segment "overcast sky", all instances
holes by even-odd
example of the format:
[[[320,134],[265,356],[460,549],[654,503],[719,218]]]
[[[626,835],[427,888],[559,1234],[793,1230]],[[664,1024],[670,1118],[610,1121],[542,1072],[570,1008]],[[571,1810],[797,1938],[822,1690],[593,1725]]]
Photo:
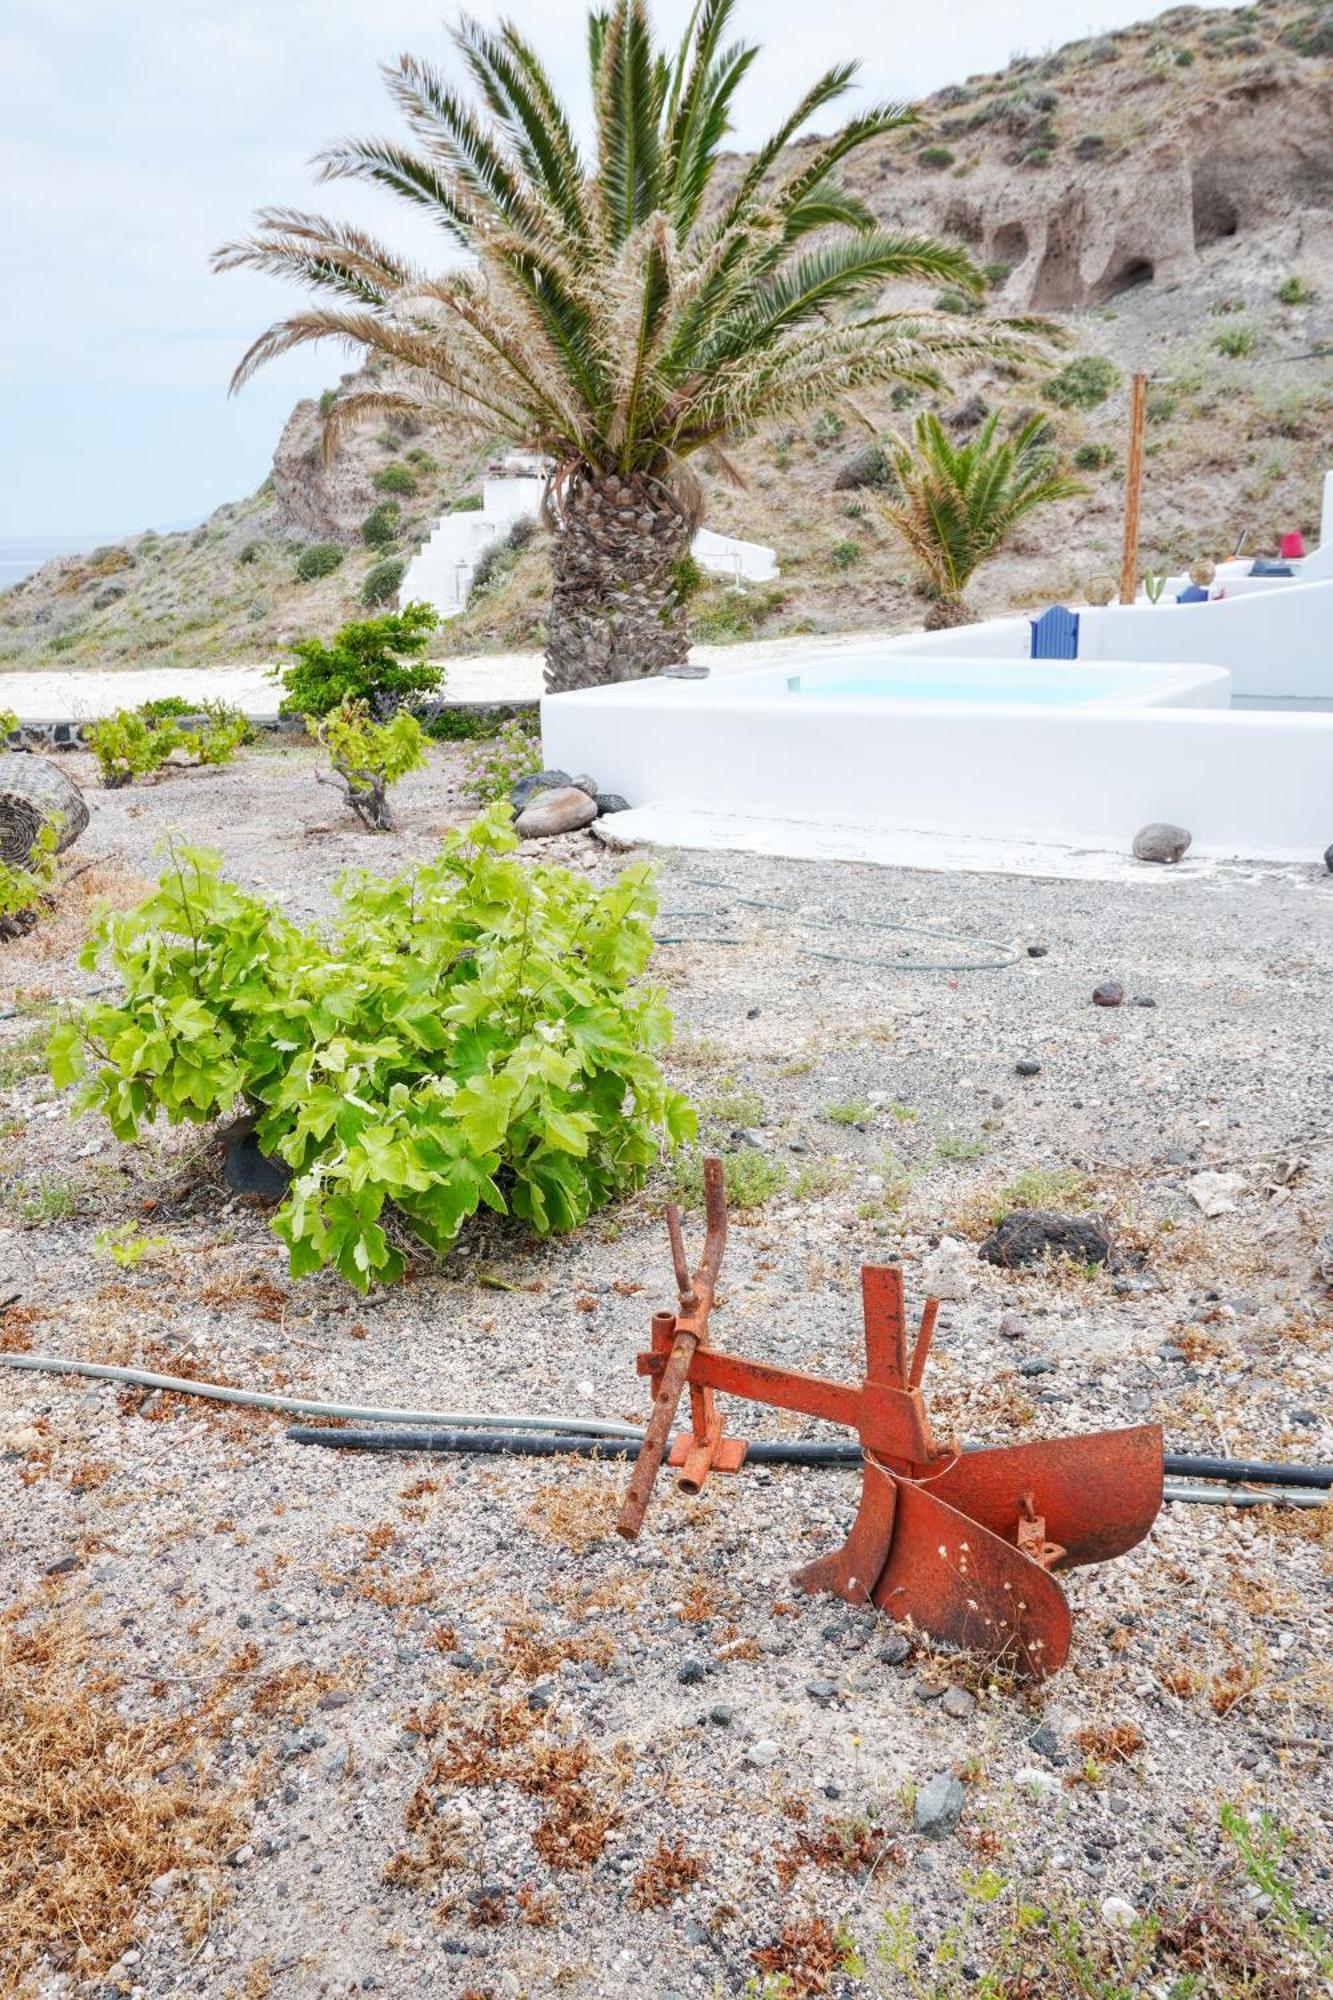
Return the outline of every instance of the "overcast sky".
[[[6,293],[0,316],[0,534],[116,534],[196,518],[262,480],[282,421],[298,395],[316,392],[349,365],[336,349],[307,351],[267,370],[233,402],[225,394],[230,369],[256,332],[295,304],[300,295],[264,278],[210,275],[207,256],[264,202],[322,206],[380,221],[404,247],[422,249],[387,203],[344,185],[314,190],[305,163],[325,142],[349,132],[395,129],[376,64],[403,51],[445,58],[441,0],[5,0],[0,20],[0,250]],[[741,91],[739,145],[764,133],[820,68],[847,54],[861,57],[861,97],[916,97],[945,82],[1156,11],[1149,0],[974,0],[892,5],[873,0],[739,0],[740,31],[766,46]],[[478,15],[512,15],[545,54],[563,91],[582,105],[585,0],[473,0]],[[687,0],[657,0],[658,25],[675,35],[687,12]]]

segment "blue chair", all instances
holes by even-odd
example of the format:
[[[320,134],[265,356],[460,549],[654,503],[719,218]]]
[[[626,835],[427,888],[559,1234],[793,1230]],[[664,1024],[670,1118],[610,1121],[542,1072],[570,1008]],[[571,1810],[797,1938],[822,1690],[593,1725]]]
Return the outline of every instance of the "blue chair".
[[[1031,659],[1075,659],[1078,655],[1079,617],[1065,607],[1057,605],[1049,608],[1038,618],[1031,620]]]
[[[1209,590],[1191,582],[1182,592],[1178,593],[1175,600],[1177,604],[1184,604],[1205,602],[1209,601]]]

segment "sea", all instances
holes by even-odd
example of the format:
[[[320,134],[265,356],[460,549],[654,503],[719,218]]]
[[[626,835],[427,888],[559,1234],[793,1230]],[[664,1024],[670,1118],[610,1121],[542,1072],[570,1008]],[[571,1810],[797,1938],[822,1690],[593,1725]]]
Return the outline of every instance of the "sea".
[[[77,554],[88,551],[110,538],[88,535],[69,537],[41,536],[0,537],[0,591],[8,589],[48,561],[58,556]]]

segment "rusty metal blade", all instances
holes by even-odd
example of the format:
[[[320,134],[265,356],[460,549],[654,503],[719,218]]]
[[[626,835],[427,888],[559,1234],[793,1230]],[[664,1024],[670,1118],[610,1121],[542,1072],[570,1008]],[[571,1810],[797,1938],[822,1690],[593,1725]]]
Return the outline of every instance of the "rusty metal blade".
[[[867,1603],[882,1572],[891,1547],[898,1487],[894,1476],[867,1454],[862,1471],[862,1490],[856,1518],[843,1546],[792,1573],[792,1582],[810,1594],[831,1593],[858,1604]]]
[[[1163,1484],[1163,1440],[1160,1426],[1147,1426],[964,1453],[943,1474],[926,1480],[928,1491],[1007,1541],[1015,1541],[1024,1495],[1030,1495],[1037,1514],[1044,1519],[1046,1536],[1065,1550],[1055,1567],[1060,1569],[1112,1559],[1143,1540],[1161,1508]]]
[[[1071,1631],[1070,1612],[1062,1592],[1050,1575],[1011,1544],[942,1501],[933,1489],[899,1479],[893,1537],[887,1563],[873,1591],[873,1603],[897,1620],[908,1620],[930,1635],[1008,1662],[1021,1675],[1037,1680],[1059,1669],[1068,1655]]]

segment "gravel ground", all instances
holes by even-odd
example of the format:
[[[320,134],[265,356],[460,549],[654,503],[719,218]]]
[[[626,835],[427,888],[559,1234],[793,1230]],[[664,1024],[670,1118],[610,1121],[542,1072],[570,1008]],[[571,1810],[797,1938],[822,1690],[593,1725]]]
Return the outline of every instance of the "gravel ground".
[[[281,1422],[5,1371],[0,1377],[0,1587],[22,1624],[81,1618],[131,1720],[163,1713],[196,1730],[191,1781],[241,1808],[242,1834],[139,1895],[128,1947],[89,1992],[705,1995],[750,1992],[966,1993],[987,1967],[1015,1994],[1161,1992],[1200,1954],[1197,1993],[1330,1991],[1271,1883],[1246,1878],[1218,1824],[1224,1803],[1272,1811],[1293,1838],[1280,1866],[1300,1905],[1329,1922],[1332,1538],[1321,1514],[1172,1507],[1131,1555],[1067,1578],[1076,1636],[1069,1666],[1038,1692],[913,1644],[872,1613],[794,1594],[787,1572],[840,1540],[855,1502],[849,1473],[750,1469],[686,1502],[663,1481],[637,1546],[609,1532],[624,1469],[573,1463],[346,1456],[287,1443]],[[1172,1449],[1329,1461],[1333,1304],[1319,1267],[1333,1246],[1333,1072],[1328,1052],[1333,880],[1297,870],[1091,884],[664,854],[658,968],[678,1018],[671,1072],[703,1108],[709,1142],[772,1162],[782,1184],[732,1230],[718,1343],[851,1380],[860,1370],[859,1262],[900,1254],[912,1302],[941,1275],[949,1297],[926,1388],[938,1430],[989,1443],[1161,1419]],[[92,893],[130,900],[169,830],[220,848],[234,877],[312,915],[348,863],[404,866],[465,815],[452,747],[398,789],[400,832],[372,842],[311,779],[308,752],[266,744],[220,772],[192,771],[122,793],[89,792],[94,815],[64,912],[0,963],[0,1129],[7,1141],[0,1228],[0,1345],[157,1366],[357,1402],[641,1416],[633,1356],[671,1287],[660,1215],[667,1177],[574,1239],[537,1247],[497,1227],[365,1302],[327,1277],[291,1283],[262,1205],[228,1194],[210,1135],[166,1133],[131,1148],[68,1116],[36,1065],[34,1022],[92,978],[73,959]],[[1008,1186],[1034,1171],[1112,1223],[1126,1257],[1119,1275],[996,1272],[974,1254]],[[1000,956],[881,927],[905,924],[1012,943],[1015,963],[978,971],[903,971],[900,960]],[[97,1230],[144,1217],[165,1247],[130,1271],[95,1254]],[[941,1840],[915,1831],[913,1801],[947,1773],[962,1779],[962,1818]],[[1162,1964],[1135,1987],[1111,1983],[1137,1947],[1122,1906],[1163,1920]],[[1240,1175],[1227,1212],[1205,1218],[1188,1185],[1205,1168]],[[542,849],[606,879],[623,863],[584,835]],[[817,1431],[772,1410],[734,1408],[733,1427],[756,1438]],[[85,1990],[58,1952],[34,1973],[34,1990]],[[1123,980],[1124,1007],[1093,1008],[1093,986]],[[1104,1983],[1074,1983],[1077,1951]]]

